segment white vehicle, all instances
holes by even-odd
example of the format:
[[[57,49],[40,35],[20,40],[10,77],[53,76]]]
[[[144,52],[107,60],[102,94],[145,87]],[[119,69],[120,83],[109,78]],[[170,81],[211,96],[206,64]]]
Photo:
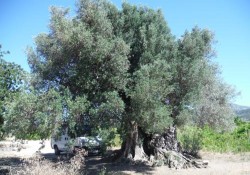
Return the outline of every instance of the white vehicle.
[[[55,155],[59,155],[61,151],[62,152],[65,152],[74,151],[75,148],[84,148],[90,154],[97,154],[101,153],[101,148],[102,140],[97,135],[96,137],[90,136],[78,137],[74,139],[72,139],[68,136],[67,128],[60,134],[62,135],[58,135],[52,136],[51,141],[51,146],[53,150],[54,148]]]
[[[66,130],[66,131],[61,133],[61,135],[53,135],[51,138],[51,148],[54,149],[55,155],[59,155],[61,151],[62,152],[66,152],[70,150],[69,145],[70,137],[68,136],[67,129]]]
[[[87,151],[88,151],[89,154],[97,154],[101,153],[102,144],[102,140],[97,135],[96,137],[90,136],[85,136],[83,137],[77,137],[75,140],[74,148],[83,148]]]

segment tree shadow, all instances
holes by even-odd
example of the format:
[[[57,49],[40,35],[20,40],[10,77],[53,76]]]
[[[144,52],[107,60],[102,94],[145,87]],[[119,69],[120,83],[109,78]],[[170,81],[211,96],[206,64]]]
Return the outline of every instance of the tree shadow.
[[[86,157],[85,166],[86,164],[85,170],[86,168],[86,174],[89,175],[94,175],[105,172],[107,174],[114,174],[125,175],[133,173],[152,174],[153,174],[154,168],[150,166],[143,164],[137,164],[121,162],[114,162],[107,159],[103,158],[99,156],[88,156],[90,157]]]
[[[5,175],[9,174],[11,170],[20,168],[23,162],[23,159],[16,157],[4,157],[0,158],[0,175]]]
[[[66,153],[61,153],[60,155],[56,155],[53,153],[42,153],[40,154],[43,158],[43,159],[47,160],[51,162],[55,163],[59,161],[66,161],[73,157],[75,155]]]
[[[84,175],[94,175],[104,173],[113,175],[127,175],[132,173],[151,174],[155,174],[153,173],[154,169],[155,168],[141,163],[139,164],[128,163],[120,162],[116,162],[101,156],[94,155],[90,155],[85,157],[85,166],[84,171],[85,171]],[[65,160],[69,159],[75,155],[71,154],[63,153],[60,155],[56,155],[53,153],[48,153],[44,154],[41,154],[44,158],[45,159],[55,163],[61,160]]]

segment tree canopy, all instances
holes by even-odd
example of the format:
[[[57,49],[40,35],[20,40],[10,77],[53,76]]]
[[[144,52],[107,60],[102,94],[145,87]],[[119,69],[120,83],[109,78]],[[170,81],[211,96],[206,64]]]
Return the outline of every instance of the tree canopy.
[[[10,104],[9,109],[22,108],[22,110],[28,109],[30,99],[34,103],[41,102],[35,108],[31,106],[33,114],[31,116],[36,119],[34,122],[51,129],[59,123],[57,119],[61,110],[61,115],[66,115],[62,118],[70,123],[71,128],[80,128],[86,121],[86,117],[91,127],[115,127],[120,128],[125,147],[125,156],[135,151],[135,146],[141,143],[148,135],[164,133],[170,126],[180,126],[187,122],[202,126],[209,125],[218,129],[222,124],[230,128],[233,120],[228,102],[234,93],[228,86],[220,81],[219,72],[216,64],[212,60],[215,56],[213,47],[214,41],[214,35],[208,30],[195,27],[190,31],[186,31],[181,38],[177,39],[171,32],[161,11],[151,9],[147,7],[138,7],[125,2],[120,10],[108,1],[96,0],[79,0],[77,6],[77,15],[70,18],[68,9],[52,7],[49,28],[49,33],[41,33],[35,39],[35,48],[27,48],[28,60],[33,77],[32,84],[40,96],[36,97],[30,92],[23,95],[24,103],[20,107],[18,103],[19,97],[14,103]],[[10,112],[8,117],[14,126],[15,113]],[[51,102],[49,106],[44,107],[46,101]],[[20,117],[25,119],[28,115]],[[43,93],[47,94],[43,99]],[[50,110],[56,110],[55,114]],[[32,127],[28,125],[23,128]]]
[[[9,102],[13,101],[13,98],[21,92],[21,89],[23,89],[25,84],[26,74],[26,73],[20,66],[13,63],[6,62],[3,58],[5,54],[9,54],[11,52],[7,51],[2,51],[1,48],[1,44],[0,47],[0,138],[2,137],[4,132],[3,128],[4,120],[4,115],[6,111],[6,103]]]

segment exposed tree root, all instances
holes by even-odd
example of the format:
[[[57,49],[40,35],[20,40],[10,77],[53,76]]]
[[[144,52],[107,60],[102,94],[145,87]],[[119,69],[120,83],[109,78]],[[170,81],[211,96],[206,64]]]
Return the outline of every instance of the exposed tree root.
[[[157,166],[168,165],[169,168],[174,168],[178,169],[194,167],[199,168],[206,168],[208,165],[208,161],[204,161],[193,158],[189,158],[181,153],[179,152],[173,151],[169,151],[162,149],[157,149],[158,153],[153,161],[153,166]]]
[[[148,164],[154,166],[159,166],[166,165],[170,168],[175,168],[177,169],[193,167],[198,168],[206,168],[208,165],[208,161],[204,161],[195,158],[189,154],[183,152],[180,146],[180,144],[177,140],[176,129],[175,127],[171,127],[160,135],[158,134],[146,136],[146,138],[144,134],[144,140],[143,144],[134,144],[133,142],[127,142],[127,145],[130,143],[128,148],[133,151],[129,153],[128,152],[127,156],[122,156],[119,160],[124,162],[128,162],[133,164],[142,163]],[[120,154],[123,155],[125,154]]]

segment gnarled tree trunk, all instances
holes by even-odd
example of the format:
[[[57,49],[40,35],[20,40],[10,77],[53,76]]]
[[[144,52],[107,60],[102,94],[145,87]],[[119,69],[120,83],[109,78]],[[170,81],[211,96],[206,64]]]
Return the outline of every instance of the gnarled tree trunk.
[[[144,133],[138,126],[136,122],[133,123],[131,123],[131,128],[130,132],[128,132],[126,140],[123,144],[121,150],[122,152],[121,157],[133,161],[146,161],[151,162],[152,165],[156,166],[167,165],[171,168],[185,168],[193,166],[198,167],[206,167],[208,162],[196,161],[192,156],[183,154],[180,144],[177,139],[177,132],[176,127],[173,126],[168,128],[166,131],[161,134],[148,134]]]
[[[139,129],[137,124],[136,122],[132,122],[131,124],[130,122],[131,129],[127,134],[126,139],[122,146],[122,157],[128,159],[134,160],[138,160],[145,159],[146,155],[143,149],[143,144],[142,139],[143,139],[140,133],[139,134]]]

